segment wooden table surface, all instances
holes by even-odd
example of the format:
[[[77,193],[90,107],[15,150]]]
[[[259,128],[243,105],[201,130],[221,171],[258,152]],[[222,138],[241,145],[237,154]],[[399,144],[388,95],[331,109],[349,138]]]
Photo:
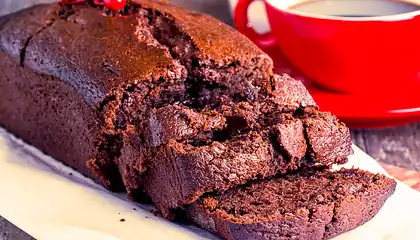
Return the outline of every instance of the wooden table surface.
[[[401,167],[414,170],[420,170],[420,122],[414,124],[386,129],[352,130],[352,134],[353,142],[373,157],[382,162]],[[232,25],[232,20],[228,11],[228,5],[227,0],[172,0],[171,2],[187,6],[196,10],[208,13]],[[4,219],[0,217],[0,240],[27,240],[34,239]],[[24,7],[43,2],[51,2],[54,0],[0,0],[0,15],[15,11]]]

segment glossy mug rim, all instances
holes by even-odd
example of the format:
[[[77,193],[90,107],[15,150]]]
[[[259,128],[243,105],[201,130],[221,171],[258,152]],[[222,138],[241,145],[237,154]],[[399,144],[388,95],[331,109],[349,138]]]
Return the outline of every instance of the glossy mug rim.
[[[304,12],[296,10],[290,9],[290,6],[303,2],[314,1],[312,0],[264,0],[266,4],[270,5],[270,6],[279,10],[287,13],[304,17],[320,19],[328,20],[343,21],[357,22],[370,21],[399,21],[408,20],[418,16],[420,16],[420,10],[404,13],[389,15],[378,16],[368,17],[347,17],[335,16],[320,14],[316,14]],[[391,0],[396,1],[409,3],[420,7],[420,0]]]

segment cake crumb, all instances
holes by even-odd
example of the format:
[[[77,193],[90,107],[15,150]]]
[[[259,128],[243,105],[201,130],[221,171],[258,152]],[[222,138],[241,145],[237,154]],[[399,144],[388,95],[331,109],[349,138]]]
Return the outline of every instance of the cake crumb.
[[[71,176],[74,174],[70,173],[68,174]]]
[[[132,209],[135,211],[137,211],[137,209],[135,208]]]
[[[122,219],[121,217],[120,222],[125,222],[126,221],[123,217]]]
[[[161,216],[161,215],[160,211],[155,208],[153,208],[153,210],[152,208],[150,212],[154,215],[157,216]]]

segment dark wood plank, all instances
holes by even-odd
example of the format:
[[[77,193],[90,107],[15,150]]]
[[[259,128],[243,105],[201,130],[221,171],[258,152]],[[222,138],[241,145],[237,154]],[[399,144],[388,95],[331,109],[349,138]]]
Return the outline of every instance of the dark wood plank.
[[[0,0],[0,15],[3,15],[12,12],[17,11],[23,8],[31,6],[38,3],[43,3],[54,2],[54,0]]]
[[[170,0],[169,2],[197,11],[206,13],[215,17],[221,20],[230,25],[233,25],[233,21],[229,11],[229,2],[226,0]]]
[[[420,170],[420,123],[417,123],[409,125],[392,128],[379,129],[361,130],[352,130],[353,140],[355,144],[359,146],[366,152],[379,161],[393,165],[415,170]]]
[[[3,240],[34,240],[34,238],[33,238],[12,224],[3,218],[0,217],[0,239]]]

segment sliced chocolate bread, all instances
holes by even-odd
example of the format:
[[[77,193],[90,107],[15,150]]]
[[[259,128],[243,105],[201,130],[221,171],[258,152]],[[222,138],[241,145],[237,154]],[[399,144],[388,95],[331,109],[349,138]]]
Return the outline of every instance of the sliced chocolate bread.
[[[213,41],[229,41],[233,44],[208,44],[196,27],[186,29],[192,37],[185,33],[169,32],[161,37],[171,36],[176,33],[180,38],[195,38],[193,44],[189,39],[190,46],[185,46],[185,51],[195,50],[194,63],[206,59],[207,63],[203,63],[209,71],[208,78],[213,78],[211,72],[217,72],[208,63],[215,62],[214,68],[227,70],[224,79],[231,78],[237,82],[250,80],[247,92],[253,92],[260,88],[256,84],[269,87],[272,73],[272,60],[247,39],[233,29],[212,18],[163,4],[140,1],[149,6],[142,8],[138,2],[130,1],[125,16],[106,15],[101,7],[92,7],[88,2],[71,5],[53,4],[38,5],[0,18],[0,65],[8,69],[0,78],[0,125],[50,155],[113,189],[119,189],[122,183],[118,167],[115,163],[127,138],[124,132],[148,117],[150,109],[173,105],[191,106],[198,104],[193,95],[197,93],[196,88],[201,88],[203,93],[212,87],[204,87],[206,78],[200,78],[200,84],[193,84],[196,78],[191,65],[176,55],[176,50],[157,37],[169,23],[170,19],[164,18],[165,13],[151,8],[167,9],[178,13],[178,17],[193,22],[205,22],[211,31]],[[131,155],[137,155],[139,150],[131,149]],[[233,42],[240,44],[241,48],[236,48]],[[239,61],[244,67],[237,66]],[[251,71],[255,77],[249,75]]]
[[[329,239],[363,224],[372,218],[380,209],[388,198],[395,190],[397,182],[382,175],[369,173],[358,169],[343,169],[337,172],[321,171],[308,171],[303,173],[287,175],[283,177],[256,181],[239,186],[220,194],[208,194],[195,203],[186,208],[189,217],[200,226],[219,235],[224,238],[234,240],[278,240],[297,239],[314,240]]]
[[[321,113],[302,83],[286,75],[273,74],[273,61],[248,39],[232,28],[208,16],[163,3],[144,1],[130,1],[122,14],[110,14],[100,7],[93,7],[90,3],[40,5],[0,18],[0,66],[7,70],[0,76],[0,125],[46,153],[114,190],[126,189],[134,200],[138,200],[136,193],[147,193],[165,216],[169,218],[171,210],[194,202],[207,192],[221,192],[248,181],[286,173],[304,167],[346,162],[352,152],[349,130],[330,113]]]
[[[329,113],[321,113],[314,107],[303,107],[311,98],[301,83],[285,75],[276,76],[274,80],[275,86],[287,86],[287,92],[281,92],[282,88],[264,96],[272,101],[239,102],[212,108],[199,109],[185,106],[171,105],[151,110],[149,117],[138,124],[129,132],[123,132],[127,139],[137,138],[139,141],[128,141],[123,146],[122,155],[118,159],[118,165],[129,194],[135,199],[134,193],[144,190],[152,199],[164,216],[170,216],[170,209],[174,209],[193,202],[206,192],[221,191],[257,178],[264,178],[318,164],[327,165],[345,163],[352,152],[349,132],[348,128]],[[127,149],[140,149],[141,154],[134,157]],[[306,97],[299,99],[288,97],[288,92]],[[226,90],[226,94],[234,94]],[[324,147],[317,147],[320,143]]]
[[[210,118],[208,113],[184,115],[186,111],[179,112],[180,108],[176,109],[171,107],[154,112],[145,129],[145,144],[137,146],[142,149],[152,149],[153,154],[143,158],[147,163],[134,163],[147,167],[144,176],[144,189],[158,207],[166,216],[169,209],[176,208],[195,201],[206,192],[222,191],[253,179],[266,178],[282,173],[283,174],[304,167],[308,167],[318,164],[328,166],[334,163],[344,163],[351,152],[348,131],[346,127],[335,122],[334,118],[329,115],[330,119],[320,118],[298,119],[289,114],[284,114],[277,116],[278,124],[262,129],[252,129],[239,134],[222,133],[229,132],[230,120],[221,114],[215,114]],[[320,139],[325,140],[321,143],[331,147],[319,149],[311,146],[319,143]],[[315,123],[307,126],[307,122]],[[174,109],[177,114],[171,114]],[[240,116],[234,116],[241,120]],[[342,147],[348,148],[343,151]]]

